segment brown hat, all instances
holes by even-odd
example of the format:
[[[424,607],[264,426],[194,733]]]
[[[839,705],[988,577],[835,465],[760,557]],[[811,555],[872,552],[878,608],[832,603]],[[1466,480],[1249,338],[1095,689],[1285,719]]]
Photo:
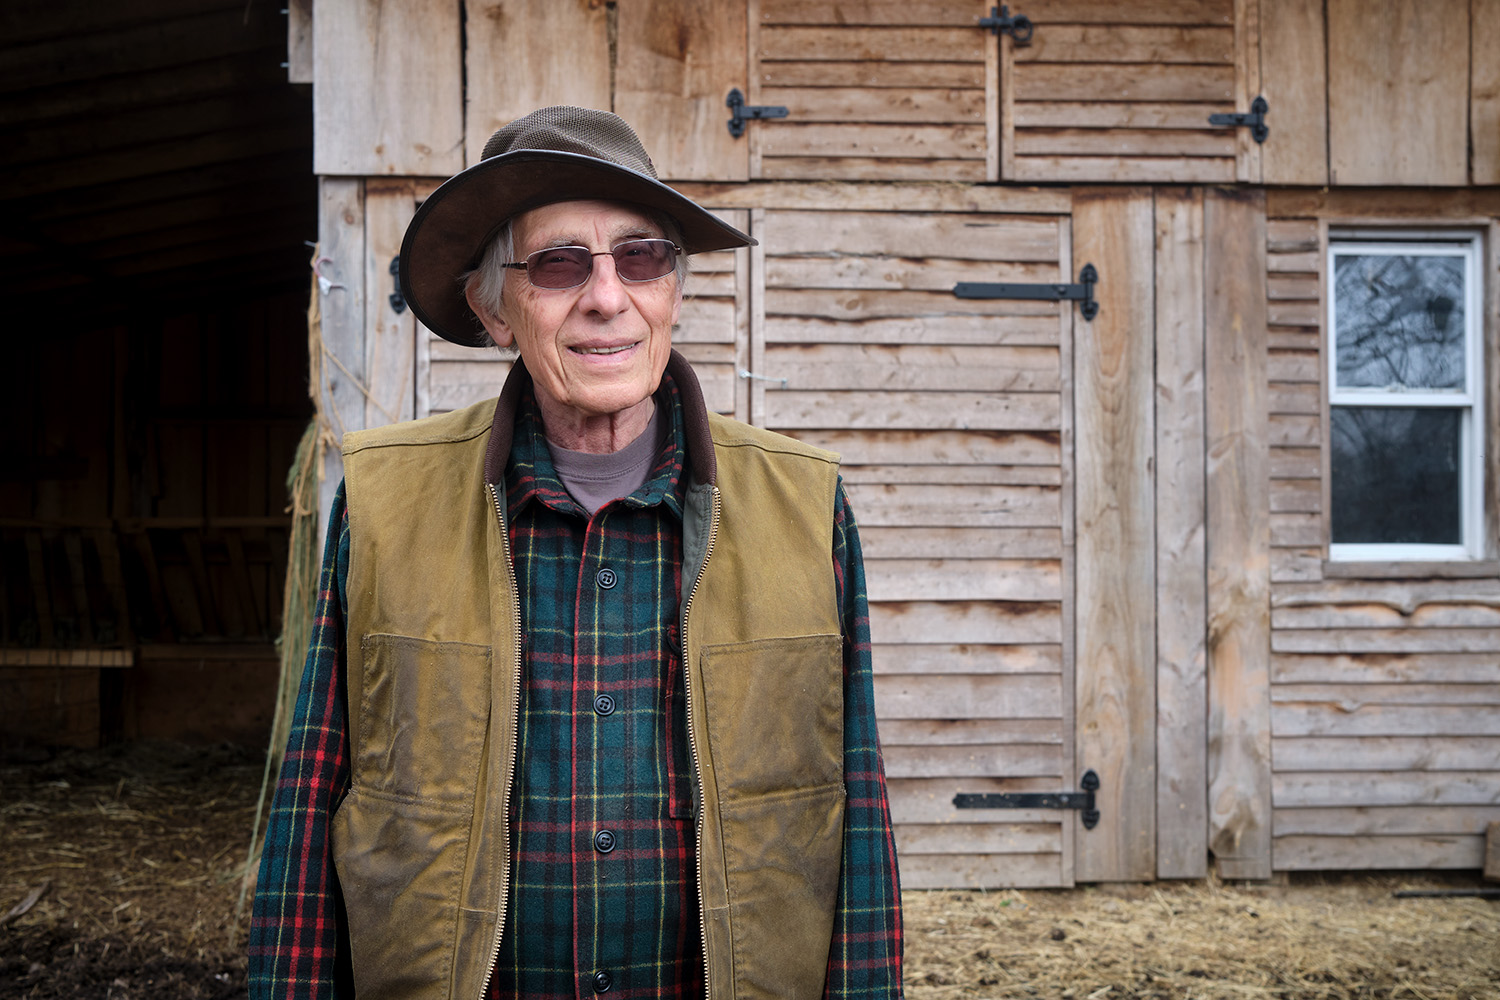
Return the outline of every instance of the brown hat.
[[[487,346],[491,342],[465,299],[458,277],[477,266],[496,229],[505,221],[530,209],[564,200],[593,199],[629,202],[664,212],[678,224],[687,254],[751,245],[756,242],[658,180],[654,166],[633,129],[612,112],[563,106],[539,109],[499,129],[486,144],[479,162],[446,181],[425,200],[413,217],[403,241],[399,271],[402,292],[418,320],[445,339],[468,346]]]

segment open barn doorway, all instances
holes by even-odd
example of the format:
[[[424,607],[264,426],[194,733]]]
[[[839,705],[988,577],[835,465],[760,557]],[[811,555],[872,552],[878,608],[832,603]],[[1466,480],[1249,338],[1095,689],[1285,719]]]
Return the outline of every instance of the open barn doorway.
[[[263,744],[274,705],[287,527],[285,476],[312,409],[307,393],[308,244],[316,235],[310,88],[287,83],[285,18],[277,6],[218,0],[66,5],[20,0],[1,13],[0,118],[17,133],[0,158],[0,280],[9,318],[0,387],[0,749],[10,753],[138,739]]]

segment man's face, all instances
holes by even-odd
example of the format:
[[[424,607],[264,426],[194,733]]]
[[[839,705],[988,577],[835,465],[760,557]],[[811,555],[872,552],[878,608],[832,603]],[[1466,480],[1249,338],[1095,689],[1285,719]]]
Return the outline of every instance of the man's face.
[[[545,418],[550,412],[581,424],[595,418],[622,414],[645,403],[658,386],[669,357],[671,330],[680,315],[681,291],[675,271],[657,279],[630,283],[619,278],[609,251],[623,240],[664,237],[662,230],[643,213],[627,205],[601,201],[571,201],[544,206],[517,217],[513,225],[513,260],[523,260],[537,250],[558,246],[580,246],[604,255],[594,257],[592,273],[582,285],[564,289],[537,288],[519,270],[507,276],[499,314],[484,323],[499,346],[516,345],[532,378]]]

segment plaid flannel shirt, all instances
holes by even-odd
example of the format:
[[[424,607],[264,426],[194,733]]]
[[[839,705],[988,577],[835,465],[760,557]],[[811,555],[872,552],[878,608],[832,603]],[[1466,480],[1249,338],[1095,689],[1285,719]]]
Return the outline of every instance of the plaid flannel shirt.
[[[490,987],[490,997],[584,997],[603,987],[621,997],[700,997],[703,989],[679,627],[684,440],[675,388],[666,380],[672,431],[645,485],[589,517],[558,481],[533,403],[523,403],[505,476],[511,542],[523,610],[526,672],[512,837],[514,890]],[[250,934],[250,992],[256,1000],[353,996],[339,889],[328,836],[330,818],[349,784],[349,759],[343,681],[349,529],[341,485],[333,505],[313,637],[268,827]],[[875,726],[866,598],[857,531],[840,483],[832,553],[845,637],[845,781],[848,797],[839,895],[825,991],[827,997],[892,998],[901,996],[902,930],[894,846]]]

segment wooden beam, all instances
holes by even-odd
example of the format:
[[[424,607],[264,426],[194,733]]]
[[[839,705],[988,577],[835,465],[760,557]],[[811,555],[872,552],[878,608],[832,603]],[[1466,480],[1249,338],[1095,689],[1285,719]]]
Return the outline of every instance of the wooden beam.
[[[1091,262],[1098,270],[1098,315],[1090,322],[1075,319],[1074,390],[1076,450],[1076,768],[1096,770],[1102,783],[1098,798],[1102,819],[1096,828],[1076,834],[1076,878],[1081,881],[1145,880],[1155,877],[1156,740],[1155,563],[1153,464],[1153,345],[1154,310],[1152,194],[1146,189],[1098,189],[1074,191],[1073,271]]]
[[[1206,601],[1205,556],[1204,262],[1203,197],[1202,189],[1162,188],[1155,192],[1156,346],[1157,704],[1157,876],[1161,878],[1201,878],[1207,875]]]
[[[1272,135],[1261,151],[1263,183],[1322,185],[1328,184],[1328,124],[1326,27],[1322,4],[1310,4],[1302,0],[1260,0],[1260,54],[1262,91],[1271,110],[1267,119]]]
[[[1212,281],[1207,292],[1205,344],[1208,643],[1209,843],[1223,878],[1269,878],[1271,873],[1271,847],[1269,491],[1265,261],[1265,205],[1263,192],[1214,189],[1205,194],[1205,275],[1236,275],[1236,281]]]

